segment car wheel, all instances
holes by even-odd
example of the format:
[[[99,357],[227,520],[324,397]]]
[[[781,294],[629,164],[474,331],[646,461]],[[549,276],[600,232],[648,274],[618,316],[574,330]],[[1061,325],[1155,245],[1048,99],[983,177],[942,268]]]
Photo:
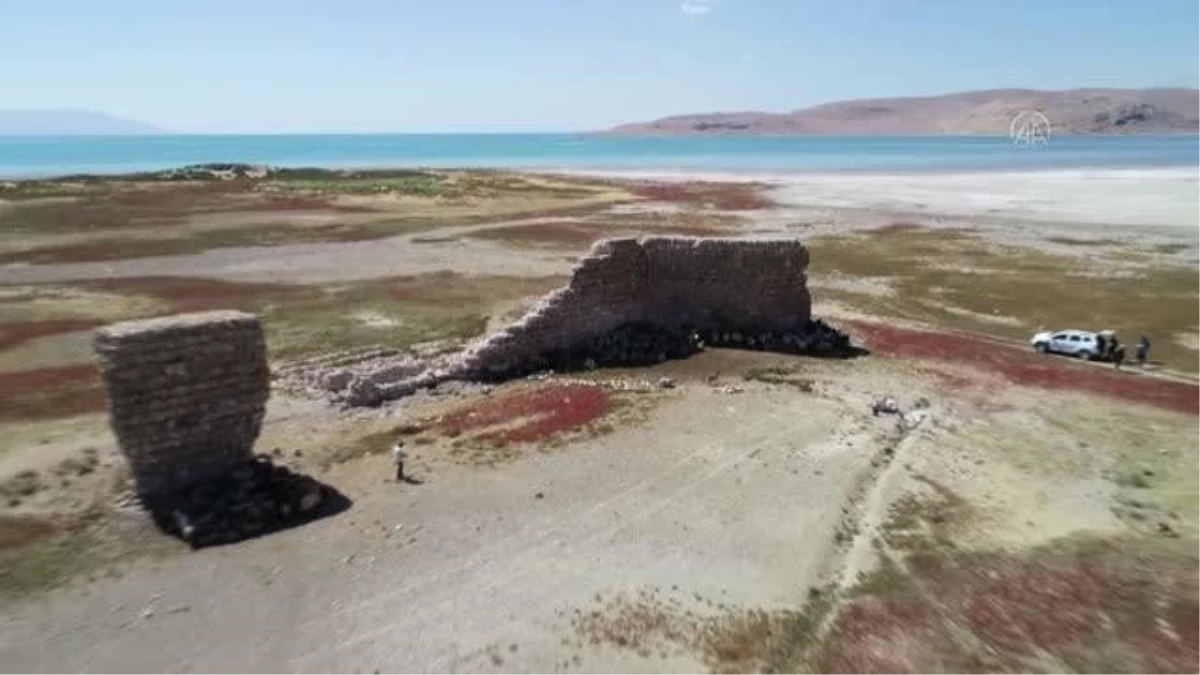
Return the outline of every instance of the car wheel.
[[[1093,352],[1085,350],[1080,350],[1076,355],[1079,359],[1091,361],[1094,357]]]
[[[1039,353],[1044,354],[1048,353],[1048,347],[1046,343],[1037,343],[1035,346],[1035,350]]]

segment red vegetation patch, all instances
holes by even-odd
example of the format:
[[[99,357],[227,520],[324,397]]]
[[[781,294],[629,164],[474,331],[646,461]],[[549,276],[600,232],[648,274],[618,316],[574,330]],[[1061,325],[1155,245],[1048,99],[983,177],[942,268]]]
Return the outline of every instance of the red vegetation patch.
[[[109,260],[160,255],[169,255],[177,252],[176,243],[169,240],[105,239],[87,243],[45,247],[34,249],[0,254],[0,263],[18,262],[28,264],[49,264]]]
[[[1198,602],[1194,560],[1190,563],[1181,557],[1108,552],[1082,551],[1069,555],[1044,554],[1028,560],[1005,554],[977,554],[954,561],[928,562],[919,579],[897,581],[888,592],[851,601],[837,616],[816,660],[820,672],[1034,671],[1047,655],[1078,672],[1195,672],[1198,656],[1197,631]]]
[[[919,659],[922,651],[912,648],[918,645],[934,645],[942,629],[932,607],[909,599],[867,597],[853,602],[841,610],[825,644],[836,644],[839,648],[822,650],[819,672],[838,673],[901,673],[922,671]]]
[[[760,186],[752,184],[738,183],[716,183],[690,182],[685,183],[651,184],[634,186],[631,191],[637,196],[654,201],[691,204],[704,206],[709,205],[717,209],[731,211],[767,209],[774,205],[772,201],[762,195]]]
[[[1194,415],[1200,413],[1200,388],[1192,384],[1117,372],[1072,362],[1064,358],[1043,356],[980,338],[962,334],[907,329],[859,322],[848,322],[873,352],[895,357],[938,360],[966,364],[1003,377],[1014,384],[1054,390],[1067,390],[1103,394]]]
[[[973,387],[978,384],[978,380],[958,374],[935,368],[927,368],[922,371],[931,375],[937,379],[942,386],[948,389],[959,391],[965,390]]]
[[[559,434],[579,429],[609,412],[612,407],[612,400],[601,387],[582,384],[549,384],[535,389],[514,392],[488,398],[474,405],[464,407],[442,417],[433,423],[434,428],[446,435],[456,436],[465,433],[471,433],[477,438],[497,441],[522,443],[545,441]]]
[[[47,336],[89,329],[101,325],[101,321],[80,319],[62,319],[58,320],[33,321],[10,323],[0,325],[0,350],[9,349],[27,341]]]
[[[45,389],[78,384],[93,381],[97,376],[97,371],[92,364],[78,364],[67,366],[42,368],[23,371],[0,373],[0,391],[4,395],[23,394]]]
[[[0,373],[0,419],[51,419],[104,410],[106,406],[106,397],[100,383],[97,370],[91,363],[67,366],[42,368],[23,371]]]
[[[34,542],[58,533],[62,529],[60,525],[44,518],[2,515],[0,519],[0,551],[20,548]]]

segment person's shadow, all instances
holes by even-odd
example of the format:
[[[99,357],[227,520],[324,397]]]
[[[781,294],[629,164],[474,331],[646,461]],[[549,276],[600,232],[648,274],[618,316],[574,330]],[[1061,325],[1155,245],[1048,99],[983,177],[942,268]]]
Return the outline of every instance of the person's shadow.
[[[412,485],[421,485],[425,482],[423,480],[409,475],[405,475],[400,481]]]

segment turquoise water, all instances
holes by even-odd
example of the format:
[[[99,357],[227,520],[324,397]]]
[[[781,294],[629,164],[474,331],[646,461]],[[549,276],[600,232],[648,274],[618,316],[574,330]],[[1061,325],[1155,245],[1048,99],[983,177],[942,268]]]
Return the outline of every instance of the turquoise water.
[[[16,177],[87,173],[111,173],[168,168],[205,162],[240,162],[281,166],[366,167],[478,167],[552,169],[722,171],[773,173],[827,171],[929,171],[1097,168],[1196,167],[1200,160],[1200,140],[1195,136],[1055,137],[1045,146],[1017,146],[1004,137],[774,137],[752,136],[688,137],[626,137],[574,134],[396,134],[392,135],[181,135],[102,137],[0,137],[0,176]]]

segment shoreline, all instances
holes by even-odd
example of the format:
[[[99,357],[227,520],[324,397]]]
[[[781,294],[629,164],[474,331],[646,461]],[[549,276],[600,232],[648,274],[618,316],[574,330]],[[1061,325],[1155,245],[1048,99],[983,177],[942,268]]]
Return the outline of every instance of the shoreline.
[[[284,168],[323,168],[331,170],[442,169],[485,168],[504,171],[634,173],[684,173],[768,175],[861,174],[894,173],[939,175],[949,173],[1151,169],[1189,169],[1200,165],[1200,135],[1060,136],[1040,146],[1018,146],[1003,136],[665,136],[611,136],[564,133],[559,134],[239,135],[97,137],[0,137],[0,179],[40,178],[87,173],[100,176],[165,170],[204,163],[242,163]]]
[[[977,218],[1066,223],[1195,232],[1200,215],[1200,168],[1176,166],[1101,168],[1023,169],[916,171],[775,171],[646,169],[628,170],[562,167],[537,169],[496,169],[481,167],[434,168],[357,166],[353,167],[317,167],[329,171],[495,171],[535,176],[667,183],[678,182],[754,183],[765,184],[779,208],[796,212],[859,210],[904,214],[919,218]],[[101,180],[118,180],[135,175],[127,174],[82,174]],[[63,180],[59,178],[33,178],[29,180]],[[0,188],[0,204],[5,202]]]
[[[808,210],[849,209],[908,214],[914,217],[982,218],[1087,225],[1196,231],[1200,216],[1200,168],[1133,167],[1121,169],[1003,170],[991,171],[819,173],[776,173],[647,171],[629,172],[561,171],[553,175],[665,182],[707,181],[765,183],[782,209]]]
[[[1116,174],[1136,175],[1147,178],[1184,176],[1200,179],[1200,167],[1189,164],[1134,164],[1119,166],[1090,165],[1060,166],[1019,166],[1006,165],[990,167],[966,166],[876,168],[819,167],[790,169],[719,167],[706,168],[661,166],[629,167],[501,164],[443,163],[426,164],[397,162],[369,163],[276,163],[238,160],[154,165],[127,165],[115,167],[86,166],[42,171],[9,172],[6,167],[0,166],[0,182],[55,181],[74,177],[118,180],[139,174],[155,173],[208,164],[237,164],[268,167],[272,169],[313,169],[333,172],[422,171],[481,171],[670,182],[693,181],[734,182],[767,182],[786,181],[798,178],[831,177],[881,178],[892,177],[1025,176],[1088,177]]]

